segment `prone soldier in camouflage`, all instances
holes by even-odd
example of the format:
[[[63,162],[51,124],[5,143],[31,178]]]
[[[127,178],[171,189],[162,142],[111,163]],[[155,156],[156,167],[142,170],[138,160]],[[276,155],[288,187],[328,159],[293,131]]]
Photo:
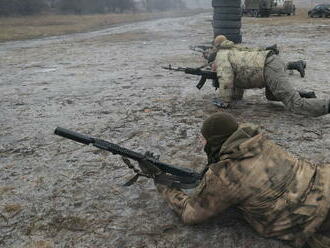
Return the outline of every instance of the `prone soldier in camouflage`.
[[[252,124],[243,124],[239,125],[231,115],[224,113],[217,113],[207,119],[202,126],[202,134],[206,140],[205,151],[208,157],[208,166],[200,184],[191,196],[180,190],[169,186],[158,184],[156,178],[155,183],[158,190],[171,207],[182,219],[185,224],[196,224],[213,217],[230,207],[235,207],[241,210],[246,221],[262,236],[279,239],[295,247],[322,248],[330,248],[330,165],[317,165],[307,161],[296,158],[268,139],[261,133],[258,127]]]
[[[329,113],[330,107],[330,101],[323,99],[312,99],[302,98],[296,90],[292,86],[285,71],[285,65],[279,56],[274,55],[271,50],[241,49],[234,49],[237,45],[225,38],[218,47],[217,53],[213,67],[217,73],[218,79],[220,85],[219,90],[220,97],[225,103],[229,103],[235,100],[239,100],[243,97],[244,89],[262,88],[266,88],[266,93],[267,99],[282,101],[288,110],[300,114],[315,116],[321,116]]]

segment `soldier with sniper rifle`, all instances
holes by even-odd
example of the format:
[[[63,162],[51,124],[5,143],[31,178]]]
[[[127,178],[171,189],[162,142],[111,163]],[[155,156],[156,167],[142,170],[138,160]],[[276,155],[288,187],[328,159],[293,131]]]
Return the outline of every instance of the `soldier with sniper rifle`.
[[[240,124],[229,114],[220,112],[209,117],[202,125],[201,132],[205,140],[204,150],[208,159],[208,163],[200,174],[187,168],[182,168],[161,162],[152,153],[140,154],[106,141],[78,133],[62,128],[56,128],[55,134],[87,145],[91,144],[96,147],[122,156],[124,162],[137,174],[124,185],[128,186],[134,184],[140,176],[151,178],[160,194],[186,224],[197,224],[217,216],[230,207],[238,208],[241,212],[244,219],[263,237],[278,239],[296,248],[330,248],[330,164],[315,164],[295,157],[267,138],[256,125],[247,123]],[[137,160],[140,170],[135,168],[128,159]],[[188,194],[181,189],[195,188],[194,193]]]

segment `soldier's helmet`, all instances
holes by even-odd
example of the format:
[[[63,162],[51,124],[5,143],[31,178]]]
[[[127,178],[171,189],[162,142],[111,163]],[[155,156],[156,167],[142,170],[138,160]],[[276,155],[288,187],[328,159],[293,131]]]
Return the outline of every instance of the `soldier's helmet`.
[[[234,117],[232,115],[225,113],[217,113],[212,115],[207,119],[205,120],[202,126],[201,133],[208,143],[214,143],[214,142],[218,143],[219,141],[223,142],[231,136],[238,128],[238,124]]]
[[[215,47],[220,46],[223,41],[227,40],[226,36],[222,35],[217,35],[219,36],[215,36],[217,37],[215,38],[213,43]]]

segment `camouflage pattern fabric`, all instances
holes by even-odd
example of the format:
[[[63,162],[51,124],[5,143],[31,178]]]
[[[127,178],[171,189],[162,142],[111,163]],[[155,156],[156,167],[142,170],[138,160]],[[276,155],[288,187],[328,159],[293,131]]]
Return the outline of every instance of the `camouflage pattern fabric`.
[[[239,88],[235,88],[235,86],[232,91],[232,100],[236,101],[238,100],[242,100],[244,93],[244,89]]]
[[[320,116],[328,113],[328,107],[329,101],[322,99],[310,99],[302,98],[296,90],[292,86],[289,82],[287,74],[285,71],[285,65],[283,61],[277,56],[271,56],[266,59],[265,70],[265,82],[266,86],[275,98],[273,98],[282,101],[288,110],[296,113],[314,116]],[[269,93],[267,95],[267,99],[272,100]]]
[[[235,44],[231,41],[227,40],[223,42],[219,46],[215,46],[207,52],[208,56],[206,56],[208,60],[208,62],[212,62],[215,60],[217,52],[220,50],[231,49],[236,49],[242,51],[265,51],[265,49],[261,48],[252,48],[244,46],[237,44]]]
[[[220,82],[219,93],[221,99],[226,102],[231,102],[235,93],[235,88],[243,89],[258,88],[262,88],[265,86],[264,73],[264,67],[266,58],[271,51],[260,50],[244,48],[240,49],[230,41],[224,41],[218,49],[217,55],[215,60],[216,70]]]
[[[323,248],[330,247],[330,211],[329,211],[325,221],[322,224],[318,230],[317,233],[313,234],[309,240],[307,241],[305,246],[303,247],[306,248]]]
[[[235,100],[239,100],[243,97],[244,89],[261,88],[267,87],[271,94],[267,94],[267,99],[272,100],[271,95],[276,99],[283,102],[287,109],[295,113],[313,116],[320,116],[328,113],[329,100],[313,99],[302,98],[296,90],[292,86],[289,81],[288,76],[285,72],[286,66],[279,56],[273,55],[269,50],[249,48],[235,45],[230,41],[224,41],[218,49],[215,65],[220,84],[219,89],[219,93],[220,97],[224,102],[229,103]]]
[[[258,233],[265,237],[270,237],[284,240],[296,247],[301,247],[307,242],[324,243],[323,239],[313,236],[326,217],[330,204],[330,166],[315,165],[309,162],[298,159],[280,148],[280,147],[264,137],[255,125],[244,124],[221,146],[220,162],[210,165],[200,184],[193,194],[189,195],[180,190],[161,185],[157,185],[158,190],[167,201],[172,209],[177,212],[184,222],[190,224],[198,223],[217,215],[228,207],[233,206],[241,209],[244,217]],[[328,246],[310,246],[313,247],[330,247]]]
[[[230,49],[236,49],[242,51],[251,51],[249,52],[256,51],[265,51],[265,49],[261,48],[251,48],[237,44],[235,44],[231,41],[227,40],[223,42],[222,41],[221,45],[212,48],[209,52],[207,58],[209,63],[214,61],[219,50]],[[234,87],[231,92],[231,100],[241,100],[243,97],[244,93],[244,89],[242,88],[240,88]]]
[[[262,48],[256,48],[243,46],[239,44],[235,44],[234,42],[228,40],[223,42],[222,42],[220,46],[217,47],[217,51],[223,49],[236,49],[242,51],[257,52],[262,51],[266,51],[266,49]]]

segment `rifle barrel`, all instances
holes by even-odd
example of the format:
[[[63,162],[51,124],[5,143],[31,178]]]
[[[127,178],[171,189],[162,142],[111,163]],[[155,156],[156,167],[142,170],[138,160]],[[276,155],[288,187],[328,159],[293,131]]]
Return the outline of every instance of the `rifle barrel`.
[[[92,143],[95,143],[95,139],[92,137],[75,132],[61,127],[57,127],[54,132],[55,134],[63,137],[66,138],[73,140],[80,143],[88,145]]]
[[[94,138],[89,136],[72,131],[61,127],[57,127],[54,132],[55,134],[75,141],[84,144],[88,145],[92,143],[96,147],[110,152],[116,154],[138,161],[145,159],[154,164],[160,169],[168,173],[178,176],[192,178],[190,179],[185,179],[188,181],[195,181],[201,178],[200,174],[188,168],[182,168],[159,161],[153,158],[145,157],[145,155],[130,150],[120,146],[101,139]]]

